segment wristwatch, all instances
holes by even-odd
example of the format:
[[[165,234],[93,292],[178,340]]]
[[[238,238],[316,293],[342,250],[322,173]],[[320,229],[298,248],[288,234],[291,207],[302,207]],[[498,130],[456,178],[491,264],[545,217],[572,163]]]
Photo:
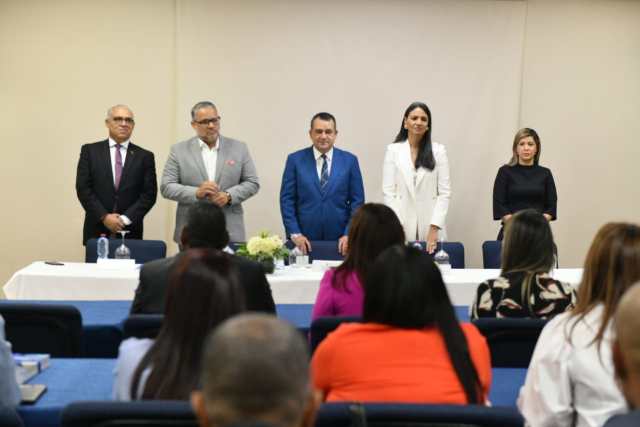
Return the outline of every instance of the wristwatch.
[[[225,193],[228,198],[228,200],[227,205],[231,205],[232,201],[232,197],[230,193],[229,192],[225,192]]]

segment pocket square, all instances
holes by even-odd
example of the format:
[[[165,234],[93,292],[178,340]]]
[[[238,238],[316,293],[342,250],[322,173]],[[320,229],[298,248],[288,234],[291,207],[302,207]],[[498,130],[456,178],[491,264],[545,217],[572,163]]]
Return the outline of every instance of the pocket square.
[[[227,165],[232,166],[236,163],[235,162],[233,159],[228,159],[226,162]]]

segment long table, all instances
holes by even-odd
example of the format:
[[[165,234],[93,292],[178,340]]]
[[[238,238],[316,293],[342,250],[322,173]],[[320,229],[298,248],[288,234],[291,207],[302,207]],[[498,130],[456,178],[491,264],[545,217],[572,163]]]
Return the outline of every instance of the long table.
[[[8,299],[29,300],[132,300],[138,283],[139,265],[121,268],[107,267],[89,263],[65,263],[61,266],[50,265],[40,261],[36,261],[15,273],[3,288]],[[323,269],[311,266],[307,268],[285,268],[267,276],[276,304],[314,304],[321,278],[324,273]],[[443,274],[453,305],[470,305],[474,298],[477,285],[485,280],[499,276],[499,269],[454,269]],[[556,269],[552,274],[556,278],[577,286],[581,278],[582,269]]]
[[[60,423],[60,414],[63,408],[71,402],[83,400],[110,400],[113,378],[112,372],[115,365],[115,359],[52,359],[50,367],[28,382],[47,385],[47,391],[34,405],[20,405],[18,411],[24,422],[26,427],[58,427]],[[524,381],[527,369],[494,368],[492,385],[490,395],[490,400],[494,406],[515,406],[518,392]]]

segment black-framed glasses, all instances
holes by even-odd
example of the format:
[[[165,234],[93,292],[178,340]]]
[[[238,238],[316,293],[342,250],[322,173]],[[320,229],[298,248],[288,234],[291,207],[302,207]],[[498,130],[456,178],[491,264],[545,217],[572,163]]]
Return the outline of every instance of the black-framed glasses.
[[[116,123],[124,123],[128,125],[133,125],[134,123],[134,119],[131,117],[121,117],[117,116],[119,117],[112,117],[111,120]]]
[[[213,117],[215,118],[202,119],[204,120],[196,121],[194,119],[194,122],[200,125],[207,126],[210,124],[217,125],[220,121],[221,117]]]

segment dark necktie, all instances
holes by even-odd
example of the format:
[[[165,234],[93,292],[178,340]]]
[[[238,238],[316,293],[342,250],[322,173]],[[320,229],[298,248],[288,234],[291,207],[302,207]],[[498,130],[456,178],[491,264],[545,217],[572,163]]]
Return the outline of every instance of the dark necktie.
[[[123,168],[121,151],[121,145],[116,143],[115,147],[116,151],[115,156],[115,186],[116,190],[118,189],[120,182]]]
[[[322,154],[321,157],[323,160],[320,176],[320,186],[322,191],[324,191],[329,178],[327,159],[327,158],[326,154]]]

